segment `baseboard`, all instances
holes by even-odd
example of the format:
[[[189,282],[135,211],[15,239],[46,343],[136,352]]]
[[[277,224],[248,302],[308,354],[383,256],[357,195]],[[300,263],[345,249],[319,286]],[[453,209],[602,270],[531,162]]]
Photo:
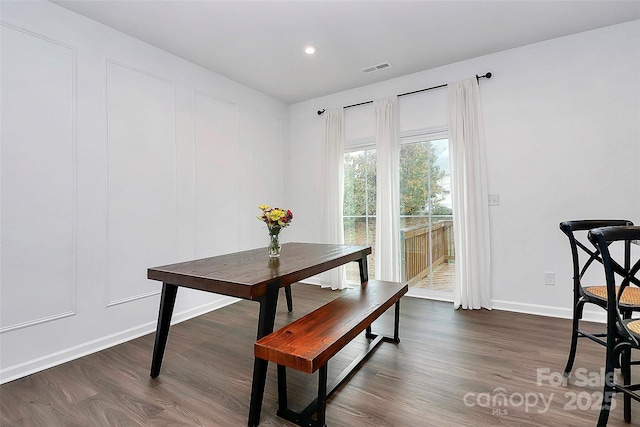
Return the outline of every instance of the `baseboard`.
[[[545,316],[550,317],[568,319],[572,319],[572,308],[548,306],[532,304],[525,304],[496,300],[492,300],[492,308],[498,310]],[[606,323],[606,314],[604,310],[590,310],[589,307],[585,307],[582,320],[599,323]]]
[[[322,283],[320,277],[316,276],[313,276],[313,277],[305,279],[304,280],[299,282],[299,283],[315,285],[323,287],[329,287],[322,285]]]
[[[492,309],[506,311],[550,317],[568,319],[572,319],[572,307],[559,307],[542,305],[518,303],[499,300],[492,300]],[[606,315],[605,311],[597,308],[592,309],[587,304],[584,309],[582,320],[597,323],[606,323]],[[407,297],[436,300],[446,302],[452,302],[454,297],[448,297],[441,295],[407,295]],[[309,279],[305,279],[302,283],[322,286],[318,278],[313,277]]]
[[[0,385],[26,376],[70,361],[114,346],[156,331],[156,320],[135,327],[54,353],[0,370]],[[172,324],[176,324],[237,302],[237,298],[225,297],[219,300],[180,312],[175,312],[172,318]],[[151,353],[149,357],[151,362]]]

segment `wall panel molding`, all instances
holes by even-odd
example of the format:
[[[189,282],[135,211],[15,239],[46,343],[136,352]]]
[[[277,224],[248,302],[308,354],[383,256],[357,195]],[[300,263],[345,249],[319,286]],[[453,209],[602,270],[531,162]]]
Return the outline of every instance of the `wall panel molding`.
[[[152,289],[146,277],[147,268],[174,261],[176,256],[177,226],[176,116],[175,82],[163,77],[108,58],[106,64],[107,117],[106,121],[108,200],[106,275],[107,279],[106,306],[111,307],[160,294],[156,286]]]
[[[7,326],[3,326],[0,330],[0,334],[24,328],[30,327],[49,322],[77,315],[76,311],[69,311],[67,312],[62,312],[51,316],[39,318],[28,321]]]
[[[240,190],[238,175],[240,162],[239,145],[239,106],[235,103],[221,99],[196,89],[193,93],[193,153],[195,213],[194,218],[194,253],[196,257],[212,256],[237,250],[238,230],[221,222],[219,212],[237,212],[239,207],[235,201]]]
[[[0,154],[1,168],[1,217],[0,284],[3,296],[0,333],[25,328],[75,315],[77,310],[77,82],[77,49],[73,46],[38,33],[3,22],[0,26],[3,58],[2,99],[3,122]]]
[[[108,301],[107,307],[111,307],[143,299],[161,294],[161,289],[156,291],[145,293],[131,296],[123,298],[119,300]]]

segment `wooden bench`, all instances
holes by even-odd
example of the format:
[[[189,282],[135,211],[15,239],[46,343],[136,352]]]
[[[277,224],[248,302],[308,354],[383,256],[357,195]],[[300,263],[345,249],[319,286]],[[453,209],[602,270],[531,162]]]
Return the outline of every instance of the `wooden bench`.
[[[346,290],[343,295],[277,331],[264,337],[255,343],[254,350],[256,358],[278,363],[278,395],[279,407],[277,415],[298,425],[308,427],[325,426],[326,401],[342,384],[354,370],[360,367],[370,354],[382,341],[398,343],[399,305],[400,299],[408,291],[408,286],[394,282],[370,280],[359,288]],[[318,390],[318,397],[299,413],[290,410],[287,405],[286,367],[311,374],[319,369]],[[327,361],[366,329],[366,337],[371,340],[366,350],[347,367],[337,378],[331,386],[327,388]],[[371,323],[395,304],[394,337],[371,334]],[[311,417],[316,413],[316,419]]]

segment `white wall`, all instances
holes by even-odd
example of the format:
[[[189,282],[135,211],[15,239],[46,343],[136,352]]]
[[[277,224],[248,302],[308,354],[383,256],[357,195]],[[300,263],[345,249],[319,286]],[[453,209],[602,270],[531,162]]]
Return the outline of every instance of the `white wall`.
[[[324,119],[315,112],[423,88],[492,71],[495,78],[481,81],[488,148],[489,192],[500,194],[501,207],[491,207],[493,300],[495,307],[563,316],[568,316],[570,303],[570,268],[567,245],[557,227],[559,220],[583,217],[625,217],[640,223],[640,27],[638,21],[536,44],[297,104],[291,107],[48,2],[0,2],[2,63],[1,110],[0,380],[4,382],[154,330],[161,284],[145,279],[147,266],[265,245],[264,229],[254,218],[260,203],[280,204],[293,210],[296,224],[283,235],[284,240],[322,241],[322,144]],[[404,128],[442,125],[443,93],[436,91],[401,99]],[[185,319],[233,301],[228,298],[180,289],[174,319]],[[556,271],[557,286],[543,286],[543,271]]]
[[[0,379],[4,382],[155,330],[161,283],[145,279],[147,267],[266,245],[266,233],[256,218],[258,204],[283,202],[283,165],[288,137],[288,107],[282,103],[120,33],[47,2],[2,2],[1,6],[2,94],[0,301]],[[173,320],[181,320],[235,301],[231,298],[180,289]]]
[[[572,294],[571,268],[568,244],[557,226],[564,219],[626,217],[640,225],[640,20],[628,23],[535,44],[482,57],[293,105],[290,110],[291,132],[291,177],[287,195],[289,204],[297,214],[298,222],[291,232],[296,240],[322,241],[322,224],[316,220],[322,208],[323,183],[320,179],[324,118],[316,114],[316,110],[335,108],[468,78],[491,71],[494,78],[481,80],[487,146],[489,193],[500,194],[500,206],[490,208],[492,261],[492,299],[495,308],[569,317]],[[426,127],[437,125],[440,110],[421,106],[418,98],[446,99],[437,90],[400,98],[400,114],[415,119],[417,108],[425,111],[421,122],[407,119],[408,126]],[[544,286],[544,271],[556,272],[556,287]],[[599,318],[591,312],[588,318]]]

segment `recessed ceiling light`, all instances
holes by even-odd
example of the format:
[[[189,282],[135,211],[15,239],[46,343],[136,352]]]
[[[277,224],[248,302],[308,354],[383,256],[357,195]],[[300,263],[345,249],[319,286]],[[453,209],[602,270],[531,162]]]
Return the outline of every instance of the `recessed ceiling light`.
[[[304,52],[309,55],[313,55],[316,51],[315,47],[311,46],[307,46],[306,48],[305,46]]]

